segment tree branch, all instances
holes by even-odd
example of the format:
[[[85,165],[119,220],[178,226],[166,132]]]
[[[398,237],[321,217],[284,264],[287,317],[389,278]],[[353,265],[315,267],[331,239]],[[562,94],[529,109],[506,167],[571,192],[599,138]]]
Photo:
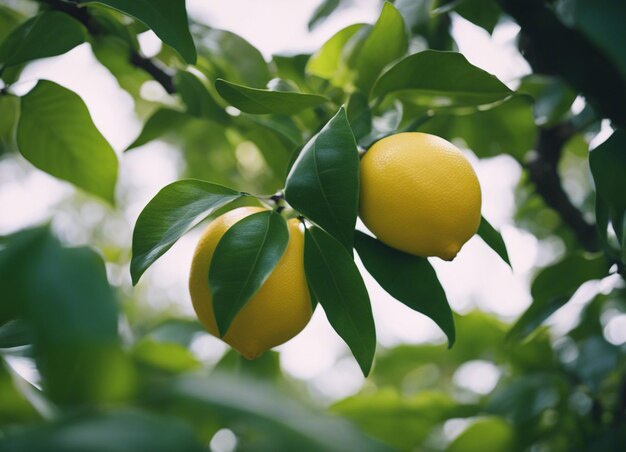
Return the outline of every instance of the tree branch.
[[[129,62],[136,67],[145,71],[157,81],[165,90],[168,94],[172,94],[176,92],[173,76],[163,67],[155,61],[145,57],[132,48],[129,48]],[[89,13],[88,9],[70,1],[58,0],[39,0],[40,2],[48,5],[55,10],[61,11],[71,16],[83,24],[92,36],[102,36],[104,33],[100,26]]]

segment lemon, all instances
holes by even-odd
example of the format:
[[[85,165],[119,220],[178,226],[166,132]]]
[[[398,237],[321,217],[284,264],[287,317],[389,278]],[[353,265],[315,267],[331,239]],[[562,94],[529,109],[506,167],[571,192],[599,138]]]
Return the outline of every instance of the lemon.
[[[382,139],[374,144],[364,155],[361,161],[360,180],[360,216],[366,226],[384,243],[399,250],[418,256],[436,256],[449,261],[455,257],[465,242],[475,234],[481,221],[481,192],[479,182],[471,165],[459,149],[444,139],[427,133],[400,133]]]
[[[304,248],[304,236],[297,219],[288,220],[289,241],[286,251],[269,277],[259,290],[239,312],[232,322],[223,340],[248,359],[255,359],[268,350],[287,341],[296,335],[306,326],[312,315],[312,307],[304,270],[303,252]],[[247,216],[266,209],[252,207],[242,207],[230,211],[212,221],[203,232],[195,250],[190,271],[189,288],[193,306],[200,321],[212,335],[219,337],[218,331],[212,304],[212,296],[208,281],[208,275],[212,257],[219,241],[226,231],[237,222]]]

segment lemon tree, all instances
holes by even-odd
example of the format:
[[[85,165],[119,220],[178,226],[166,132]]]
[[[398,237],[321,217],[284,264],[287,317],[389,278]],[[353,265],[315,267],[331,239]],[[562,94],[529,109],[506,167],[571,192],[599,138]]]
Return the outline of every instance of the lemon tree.
[[[613,0],[381,0],[373,23],[349,23],[310,53],[265,55],[240,35],[200,22],[199,6],[180,0],[31,0],[0,3],[0,260],[0,450],[315,450],[620,450],[626,442],[625,270],[626,266],[626,101],[625,6]],[[482,264],[471,251],[487,244],[494,262],[515,271],[529,305],[514,321],[475,309],[454,313],[452,295],[466,289],[440,283],[438,270],[454,269],[454,258]],[[142,125],[136,136],[123,140],[104,128],[98,99],[81,97],[81,88],[45,72],[57,56],[84,61],[111,77],[101,91],[118,90]],[[273,350],[306,330],[313,315],[346,345],[336,365],[310,377],[312,361],[330,362],[339,352],[316,342],[315,350],[300,348],[302,373],[285,375],[282,353]],[[394,344],[376,330],[395,301],[431,320],[442,332],[440,343]],[[519,34],[507,48],[522,63],[523,71],[502,79],[476,65],[484,51],[463,34],[470,30],[482,39]],[[487,199],[514,203],[510,243],[491,225]],[[136,188],[159,174],[146,156],[162,161],[154,142],[167,146],[169,183],[142,194]],[[480,170],[494,164],[521,175],[514,193],[504,192]],[[355,6],[348,0],[323,0],[310,17],[310,31],[339,11]],[[195,227],[198,233],[193,256],[178,269],[169,250]],[[343,391],[360,377],[363,389],[318,397],[326,381]],[[44,206],[38,184],[59,184],[54,205]],[[69,65],[63,68],[98,93],[101,86]],[[368,278],[391,296],[391,302],[376,303]],[[175,279],[188,289],[188,297],[176,297],[165,287]],[[536,260],[519,258],[528,243],[538,250]],[[135,181],[136,157],[144,163]],[[568,326],[558,323],[574,311]],[[162,257],[160,272],[150,267]],[[196,316],[182,315],[181,304]],[[21,208],[37,213],[24,217]]]

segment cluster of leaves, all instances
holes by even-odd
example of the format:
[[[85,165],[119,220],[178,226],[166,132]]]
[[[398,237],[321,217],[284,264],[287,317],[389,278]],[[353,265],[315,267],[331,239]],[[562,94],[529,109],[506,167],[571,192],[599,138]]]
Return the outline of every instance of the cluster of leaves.
[[[554,343],[540,324],[571,299],[583,283],[608,275],[613,265],[623,276],[626,259],[626,171],[623,90],[611,91],[612,83],[626,83],[626,54],[619,44],[626,7],[582,0],[541,1],[501,0],[399,0],[384,4],[376,24],[356,24],[339,31],[312,55],[275,55],[267,63],[257,49],[234,33],[189,23],[183,0],[129,2],[44,0],[0,9],[0,154],[17,151],[36,167],[114,205],[119,158],[95,126],[81,97],[54,82],[41,79],[29,93],[18,97],[13,90],[25,65],[36,59],[60,55],[88,41],[96,57],[135,100],[138,114],[148,119],[129,151],[156,139],[169,140],[183,151],[188,178],[164,187],[142,211],[134,231],[131,270],[133,283],[191,227],[235,202],[268,202],[269,196],[249,193],[276,193],[277,208],[239,221],[224,237],[214,259],[239,272],[210,272],[211,286],[224,288],[215,298],[218,326],[225,332],[236,311],[229,309],[230,287],[246,288],[235,308],[240,310],[274,267],[287,241],[281,210],[285,200],[306,223],[305,266],[313,297],[352,351],[364,374],[369,374],[377,341],[368,295],[353,258],[354,248],[368,271],[395,299],[435,320],[456,347],[425,345],[382,350],[364,392],[334,405],[332,411],[355,422],[366,433],[400,449],[418,448],[468,450],[490,443],[496,451],[538,446],[561,451],[591,445],[603,451],[624,443],[624,351],[604,340],[602,316],[625,311],[623,290],[596,297],[586,307],[577,326]],[[99,449],[201,450],[220,427],[233,428],[242,448],[334,450],[376,450],[385,448],[353,427],[286,400],[275,386],[291,386],[280,374],[275,353],[242,368],[235,379],[228,354],[207,378],[189,346],[200,330],[198,323],[172,319],[151,326],[132,322],[129,333],[117,325],[128,320],[108,282],[102,257],[90,248],[65,248],[43,227],[3,237],[0,246],[0,396],[0,435],[11,450]],[[390,134],[414,129],[461,141],[481,159],[508,154],[526,170],[519,191],[517,221],[540,238],[556,238],[566,245],[562,257],[538,272],[531,283],[532,305],[511,328],[481,313],[454,316],[429,261],[395,251],[370,236],[354,230],[358,206],[358,150]],[[520,23],[528,48],[527,57],[536,72],[523,78],[515,92],[458,54],[449,30],[453,12],[492,33],[504,10]],[[462,388],[456,371],[469,360],[492,361],[503,375],[493,392],[482,396]],[[568,204],[558,177],[589,162],[595,186],[579,205]],[[150,28],[165,43],[154,59],[142,57],[137,36]],[[589,51],[608,74],[603,84],[590,85],[580,69]],[[500,235],[484,219],[478,234],[506,261],[508,257]],[[472,418],[470,426],[449,445],[441,426],[451,418]],[[610,119],[616,132],[590,154],[588,143],[604,117]],[[35,363],[42,387],[24,380],[11,364],[20,359]],[[553,50],[565,32],[585,42],[578,56]],[[163,103],[142,99],[140,89],[147,80],[156,80],[165,90]],[[312,28],[346,2],[325,0],[310,21]],[[261,157],[263,167],[247,175],[235,151]],[[584,237],[585,218],[595,218],[598,231]],[[571,105],[582,92],[588,105],[576,114]],[[544,28],[533,27],[532,14],[541,15]],[[250,257],[264,255],[258,266]]]

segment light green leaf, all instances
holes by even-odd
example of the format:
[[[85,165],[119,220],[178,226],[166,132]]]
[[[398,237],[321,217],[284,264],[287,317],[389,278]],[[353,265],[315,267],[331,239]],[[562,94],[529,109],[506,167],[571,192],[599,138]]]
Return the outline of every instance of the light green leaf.
[[[189,349],[178,344],[172,343],[162,343],[149,338],[142,338],[133,348],[132,353],[135,359],[142,363],[170,373],[178,373],[199,370],[202,366]]]
[[[279,214],[273,211],[263,211],[248,216],[240,220],[227,230],[218,243],[212,258],[208,275],[208,283],[212,293],[212,301],[217,327],[222,337],[226,334],[234,318],[245,305],[258,291],[270,275],[286,250],[289,239],[289,233],[285,219]]]
[[[454,440],[446,450],[449,452],[481,452],[485,450],[485,444],[489,444],[489,452],[507,452],[517,449],[517,444],[515,431],[511,425],[501,418],[493,417],[489,418],[483,418],[473,423],[458,436]]]
[[[86,32],[81,23],[65,13],[54,11],[47,11],[39,14],[20,25],[3,41],[0,47],[0,72],[5,68],[37,59],[59,55],[72,49],[86,40]]]
[[[505,243],[500,234],[484,217],[481,217],[481,222],[477,233],[489,247],[493,250],[510,266],[511,265]]]
[[[18,12],[6,6],[0,4],[0,43],[24,20],[23,16]]]
[[[264,89],[252,88],[228,82],[219,78],[215,84],[218,93],[233,106],[246,113],[255,114],[267,114],[290,115],[328,102],[328,99],[319,95],[302,93],[290,91],[275,91]]]
[[[306,66],[306,73],[330,80],[335,86],[342,86],[349,78],[346,55],[344,55],[344,51],[348,46],[352,39],[357,37],[357,33],[366,26],[362,24],[354,24],[341,30],[334,35],[314,54],[310,58]]]
[[[178,130],[193,119],[188,114],[180,111],[167,108],[161,108],[154,113],[146,122],[139,136],[127,147],[126,151],[139,147],[153,140],[161,137],[165,135],[169,132]]]
[[[356,60],[356,68],[358,75],[355,84],[366,93],[369,93],[377,77],[387,65],[405,54],[408,48],[408,40],[404,20],[396,8],[390,2],[385,2],[380,16],[365,40]]]
[[[185,0],[135,0],[131,1],[121,0],[78,0],[82,4],[96,3],[108,6],[135,18],[152,29],[157,36],[166,44],[175,49],[187,64],[195,64],[197,59],[196,50],[189,28],[187,13],[185,7]]]
[[[243,195],[238,192],[222,186],[198,180],[189,179],[178,181],[166,186],[150,200],[138,217],[133,234],[132,257],[130,268],[133,284],[136,284],[141,276],[149,266],[168,250],[182,235],[216,210]]]
[[[378,79],[373,89],[373,97],[385,96],[393,93],[422,105],[437,107],[462,106],[477,106],[491,103],[504,99],[513,93],[508,88],[494,76],[468,62],[466,58],[460,53],[443,51],[426,50],[419,53],[408,56],[393,66]]]
[[[274,115],[270,116],[251,115],[245,114],[239,115],[245,119],[275,132],[287,140],[293,145],[299,145],[302,140],[302,134],[294,121],[291,117],[287,116]]]
[[[600,279],[608,275],[610,265],[603,256],[588,256],[580,254],[572,254],[557,263],[542,269],[532,282],[531,293],[533,300],[531,305],[516,322],[507,334],[507,338],[511,340],[520,340],[527,336],[545,320],[561,307],[566,304],[582,284],[590,280]]]
[[[397,300],[414,310],[423,314],[432,319],[444,332],[448,338],[449,347],[453,346],[455,339],[455,331],[452,313],[443,289],[434,270],[426,258],[413,256],[394,249],[371,237],[357,230],[355,237],[355,247],[366,269],[382,287],[386,291]]]
[[[358,208],[359,184],[359,159],[355,140],[343,108],[334,116],[303,148],[288,174],[285,189],[285,196],[290,205],[337,239],[351,252]]]
[[[368,293],[362,278],[351,256],[341,244],[321,229],[312,226],[305,231],[305,243],[304,258],[307,280],[314,297],[322,307],[331,325],[342,338],[350,348],[364,375],[368,375],[371,368],[376,346],[376,332]]]
[[[25,158],[38,168],[54,176],[67,181],[113,204],[118,167],[118,162],[114,151],[95,126],[83,101],[77,94],[51,81],[40,80],[30,92],[21,98],[21,113],[17,129],[17,143],[20,151]]]
[[[20,102],[18,97],[9,94],[0,95],[0,155],[5,152],[14,148],[15,136],[15,127],[17,123],[19,115],[19,106]]]

